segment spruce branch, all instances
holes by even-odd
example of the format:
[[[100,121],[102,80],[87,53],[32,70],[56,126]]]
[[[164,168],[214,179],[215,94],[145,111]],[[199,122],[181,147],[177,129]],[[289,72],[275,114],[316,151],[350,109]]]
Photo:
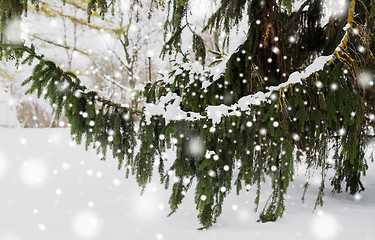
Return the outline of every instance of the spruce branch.
[[[36,53],[33,44],[31,47],[23,46],[19,46],[8,44],[0,44],[0,49],[5,49],[5,56],[17,58],[18,60],[22,60],[22,64],[26,63],[31,64],[35,59],[39,61],[39,63],[34,69],[34,74],[39,68],[43,68],[45,66],[49,66],[53,72],[57,74],[56,78],[62,78],[68,82],[72,89],[80,91],[83,96],[87,96],[93,94],[95,95],[95,100],[100,103],[104,106],[114,107],[131,113],[137,115],[142,115],[141,111],[122,106],[122,104],[114,103],[102,97],[98,97],[96,93],[91,91],[87,93],[84,92],[88,89],[86,87],[80,84],[81,82],[75,74],[71,72],[66,72],[56,65],[54,62],[46,60],[44,56]],[[24,84],[31,82],[33,78],[29,78]],[[24,58],[24,54],[27,54],[28,56]],[[41,94],[41,89],[38,93]]]
[[[4,46],[3,51],[6,57],[17,59],[23,63],[37,62],[32,75],[23,83],[31,85],[27,93],[36,91],[40,96],[44,94],[55,105],[59,115],[64,110],[71,123],[72,136],[79,143],[85,142],[86,148],[95,147],[105,157],[107,148],[112,148],[113,155],[118,159],[120,169],[125,163],[127,174],[133,174],[143,191],[151,180],[157,158],[173,146],[176,150],[176,159],[166,174],[162,164],[158,170],[162,181],[168,188],[170,179],[176,177],[169,202],[172,214],[177,210],[191,184],[185,179],[197,179],[194,198],[202,230],[212,226],[221,213],[224,199],[231,190],[235,168],[239,173],[235,182],[239,193],[244,183],[247,191],[257,185],[254,202],[257,210],[260,204],[261,186],[266,178],[270,178],[273,190],[260,215],[260,221],[273,221],[282,216],[285,209],[285,195],[290,184],[293,180],[295,165],[303,161],[297,158],[304,155],[309,172],[322,169],[321,175],[323,183],[330,166],[335,172],[331,183],[336,192],[346,190],[353,194],[364,189],[361,179],[368,167],[364,155],[366,132],[374,130],[374,92],[372,88],[363,92],[356,83],[355,75],[345,73],[345,68],[350,72],[356,72],[356,66],[367,67],[372,73],[375,68],[375,59],[371,54],[358,52],[355,46],[362,43],[363,34],[353,34],[353,28],[361,26],[367,29],[369,37],[364,40],[372,42],[365,47],[373,50],[373,26],[362,21],[360,13],[354,13],[356,0],[351,2],[347,19],[349,26],[336,37],[334,46],[330,47],[314,42],[326,33],[319,23],[321,15],[317,8],[307,10],[307,24],[298,22],[307,29],[301,29],[298,41],[292,45],[285,38],[288,34],[283,26],[294,19],[283,11],[274,11],[277,6],[276,1],[265,1],[264,9],[260,9],[261,1],[250,1],[249,10],[249,32],[236,51],[232,52],[223,63],[224,72],[218,75],[200,65],[191,65],[186,54],[174,63],[174,68],[166,79],[147,84],[143,93],[147,101],[144,111],[136,112],[132,109],[114,103],[85,88],[73,73],[65,72],[54,63],[35,53],[34,47],[14,46]],[[242,18],[248,0],[223,1],[209,24],[231,30]],[[173,31],[171,46],[178,50],[182,30],[188,26],[182,23],[188,1],[170,1],[173,7],[168,29]],[[268,85],[266,77],[275,77],[267,71],[279,66],[273,63],[277,57],[268,51],[270,46],[279,41],[280,52],[287,57],[280,74],[276,76],[281,83]],[[189,150],[189,142],[197,137],[207,152],[192,154]],[[106,1],[92,1],[93,12],[98,8],[107,11],[110,4]],[[327,162],[330,144],[333,140],[334,162]],[[135,132],[133,114],[141,117],[139,123],[139,131]],[[317,197],[319,205],[323,199],[324,184],[322,184]],[[137,137],[141,140],[139,152],[134,153]],[[63,91],[59,83],[67,81],[69,87]],[[269,27],[269,35],[265,36],[259,30]],[[289,9],[292,1],[281,1]],[[289,77],[285,83],[281,73]],[[261,21],[259,27],[255,21],[258,17]],[[260,50],[260,44],[268,46]]]

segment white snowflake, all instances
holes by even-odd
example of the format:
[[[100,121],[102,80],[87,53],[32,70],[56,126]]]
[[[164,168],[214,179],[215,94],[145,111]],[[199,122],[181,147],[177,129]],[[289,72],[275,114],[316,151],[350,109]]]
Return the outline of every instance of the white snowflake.
[[[204,147],[201,140],[198,137],[190,139],[189,144],[189,153],[193,156],[197,157],[201,155],[203,153]]]
[[[20,170],[20,176],[22,180],[26,185],[33,186],[39,186],[47,179],[48,175],[48,168],[44,162],[42,160],[38,159],[31,159],[23,163]]]
[[[91,238],[96,237],[99,233],[101,229],[101,224],[99,218],[96,213],[95,213],[91,211],[81,211],[74,216],[72,222],[72,227],[74,232],[78,237],[83,238]]]
[[[320,210],[317,214],[312,221],[310,229],[312,234],[318,239],[335,239],[341,229],[341,227],[337,219],[333,216],[329,214],[327,214]]]
[[[8,162],[4,155],[0,153],[0,177],[2,177],[7,172],[7,168]]]

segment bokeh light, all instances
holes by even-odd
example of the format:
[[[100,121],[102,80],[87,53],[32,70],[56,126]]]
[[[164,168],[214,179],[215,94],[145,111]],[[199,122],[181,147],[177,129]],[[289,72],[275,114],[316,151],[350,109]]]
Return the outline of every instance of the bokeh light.
[[[88,211],[84,210],[76,214],[73,218],[72,225],[73,231],[78,237],[86,239],[97,237],[101,230],[101,223],[99,218],[96,213],[92,211]]]
[[[310,229],[312,234],[317,238],[315,239],[320,239],[324,240],[335,239],[340,231],[340,225],[337,219],[333,216],[322,211],[318,211],[317,215],[313,218]]]
[[[0,177],[4,176],[7,170],[7,160],[5,156],[6,155],[3,155],[0,151]]]
[[[48,174],[48,168],[44,162],[42,160],[38,159],[31,159],[23,163],[20,170],[20,176],[22,180],[26,185],[33,186],[38,186],[44,182],[47,178]]]

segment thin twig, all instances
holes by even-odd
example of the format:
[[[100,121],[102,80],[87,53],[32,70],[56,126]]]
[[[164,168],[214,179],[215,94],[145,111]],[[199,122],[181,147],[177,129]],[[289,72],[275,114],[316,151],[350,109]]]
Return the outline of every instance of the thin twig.
[[[288,30],[286,32],[291,28],[294,23],[299,17],[302,13],[304,8],[312,1],[310,0],[308,0],[304,2],[299,9],[295,14],[287,25],[286,29]]]

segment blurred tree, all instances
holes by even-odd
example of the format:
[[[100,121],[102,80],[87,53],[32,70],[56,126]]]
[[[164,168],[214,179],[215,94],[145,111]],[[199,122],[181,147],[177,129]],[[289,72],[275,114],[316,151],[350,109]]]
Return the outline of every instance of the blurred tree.
[[[125,2],[120,2],[114,9],[114,16],[108,18],[104,21],[87,21],[86,10],[88,1],[68,0],[64,1],[41,1],[37,8],[31,8],[33,14],[23,21],[33,44],[49,49],[44,50],[48,57],[57,61],[66,71],[71,71],[82,78],[89,78],[90,80],[85,82],[89,87],[101,92],[105,96],[113,101],[127,103],[134,108],[138,108],[139,101],[135,97],[134,87],[138,84],[146,83],[148,73],[148,56],[153,48],[158,49],[158,45],[162,44],[160,23],[156,21],[158,17],[151,23],[144,18],[136,17]],[[62,57],[61,52],[56,50],[56,46],[64,51],[66,56]],[[152,69],[153,80],[156,76],[156,70]],[[45,22],[47,26],[41,26],[40,22]],[[53,34],[45,29],[52,29]],[[157,59],[153,60],[158,63]]]

